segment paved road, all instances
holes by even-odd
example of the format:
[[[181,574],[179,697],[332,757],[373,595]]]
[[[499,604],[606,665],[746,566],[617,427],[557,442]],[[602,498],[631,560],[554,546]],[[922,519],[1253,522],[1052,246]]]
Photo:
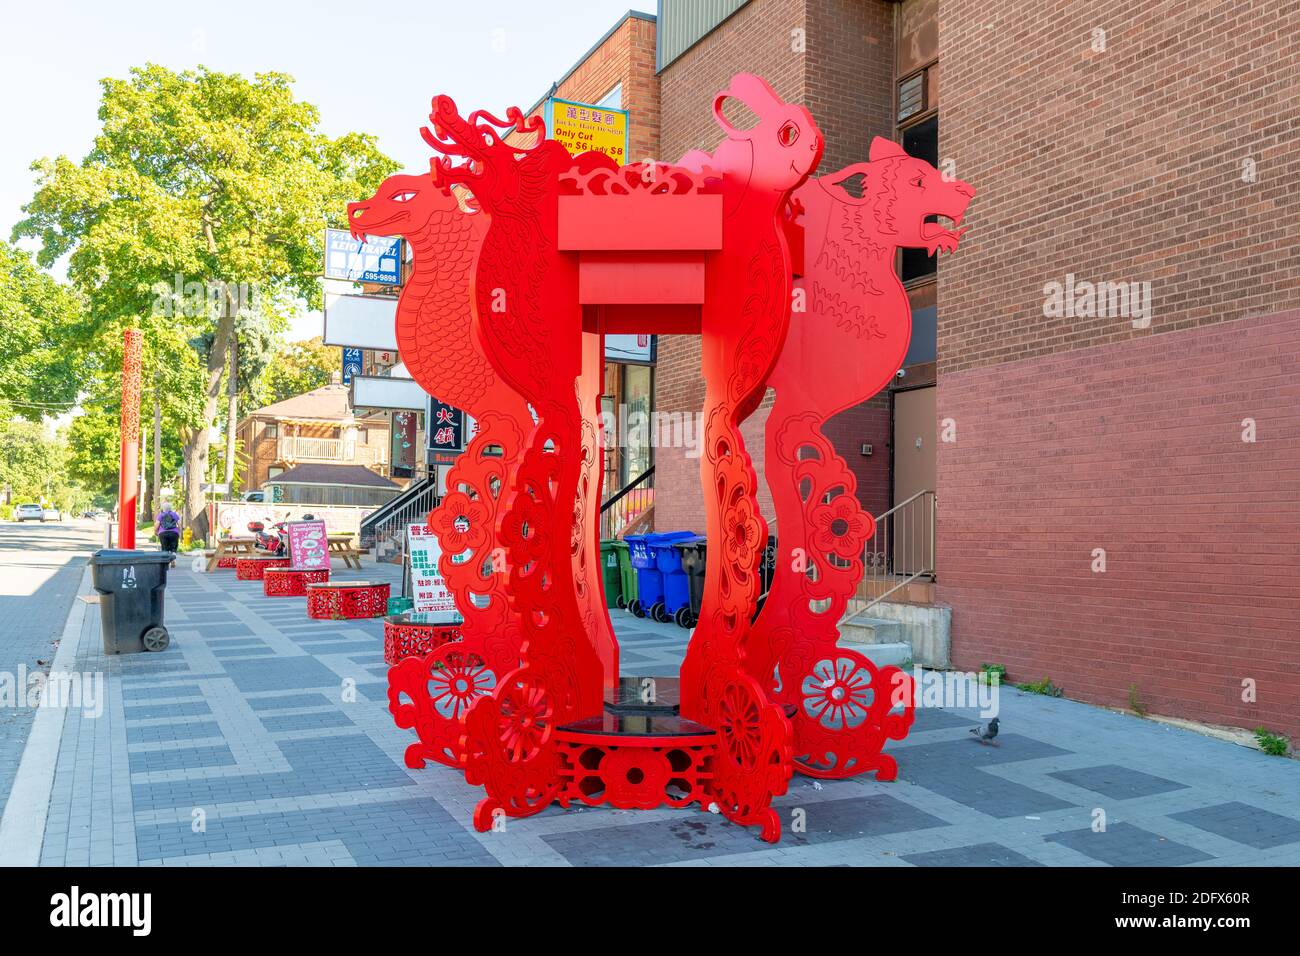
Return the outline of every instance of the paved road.
[[[79,520],[54,523],[0,523],[0,671],[16,681],[20,666],[25,665],[28,673],[38,669],[48,672],[70,608],[80,582],[87,555],[102,544],[104,524]],[[7,801],[35,712],[31,707],[0,706],[0,812]]]

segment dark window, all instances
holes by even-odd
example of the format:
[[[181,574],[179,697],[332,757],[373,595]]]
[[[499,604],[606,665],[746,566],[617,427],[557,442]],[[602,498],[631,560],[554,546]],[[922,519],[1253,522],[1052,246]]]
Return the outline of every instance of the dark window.
[[[897,122],[902,123],[910,117],[923,112],[925,108],[925,73],[922,72],[900,83],[898,90],[898,111]]]
[[[926,161],[937,168],[939,163],[938,152],[938,117],[935,115],[902,131],[902,146],[909,155]],[[924,249],[903,249],[900,272],[904,282],[934,275],[936,270],[937,257],[929,255]],[[927,219],[937,222],[937,215]]]

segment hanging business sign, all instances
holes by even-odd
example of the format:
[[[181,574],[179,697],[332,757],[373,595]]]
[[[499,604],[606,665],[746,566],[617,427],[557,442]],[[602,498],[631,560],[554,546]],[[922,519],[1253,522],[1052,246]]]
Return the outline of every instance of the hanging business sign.
[[[428,450],[438,452],[459,452],[464,449],[465,417],[462,411],[433,397],[430,401],[429,414],[426,430]]]
[[[327,292],[324,301],[324,322],[323,341],[324,345],[397,352],[395,329],[397,297],[385,295],[345,295]]]
[[[354,376],[362,374],[363,350],[359,348],[345,347],[342,350],[342,382],[345,386],[350,384]]]
[[[408,552],[411,573],[413,612],[455,611],[455,601],[438,567],[441,556],[441,548],[436,535],[423,524],[409,524],[407,531]]]
[[[394,477],[413,477],[418,454],[417,443],[417,411],[394,411],[391,417],[391,453],[390,460]]]
[[[656,340],[654,335],[644,334],[608,334],[604,337],[605,351],[605,361],[610,362],[654,365]]]
[[[324,277],[335,279],[398,286],[401,281],[402,241],[400,237],[365,236],[357,240],[346,230],[326,229]]]
[[[621,165],[628,164],[628,112],[554,98],[546,102],[545,118],[549,136],[561,143],[574,155],[587,151],[596,151],[611,157]]]

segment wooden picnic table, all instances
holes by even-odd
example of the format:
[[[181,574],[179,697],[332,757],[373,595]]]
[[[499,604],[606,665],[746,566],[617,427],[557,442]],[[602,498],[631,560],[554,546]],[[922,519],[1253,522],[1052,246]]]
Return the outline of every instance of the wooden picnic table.
[[[344,561],[345,567],[361,570],[361,553],[356,544],[356,537],[349,533],[334,533],[327,535],[328,550],[331,558],[338,557]]]
[[[209,573],[217,569],[218,564],[223,557],[229,556],[250,557],[255,555],[256,537],[234,537],[218,538],[215,548],[209,557],[206,569]]]

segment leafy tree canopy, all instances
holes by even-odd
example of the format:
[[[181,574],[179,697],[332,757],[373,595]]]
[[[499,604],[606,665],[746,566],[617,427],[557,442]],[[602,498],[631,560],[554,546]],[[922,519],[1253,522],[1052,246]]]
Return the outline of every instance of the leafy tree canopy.
[[[274,403],[329,384],[333,374],[341,369],[341,352],[337,347],[325,346],[320,336],[312,339],[287,344],[273,354],[262,375],[257,392],[260,406]]]
[[[56,414],[70,407],[77,395],[81,378],[86,374],[91,359],[82,351],[68,346],[69,341],[77,337],[85,320],[82,299],[71,289],[37,268],[29,254],[0,240],[0,327],[3,331],[3,344],[0,348],[0,399],[11,403],[11,412],[37,422],[45,414]]]

